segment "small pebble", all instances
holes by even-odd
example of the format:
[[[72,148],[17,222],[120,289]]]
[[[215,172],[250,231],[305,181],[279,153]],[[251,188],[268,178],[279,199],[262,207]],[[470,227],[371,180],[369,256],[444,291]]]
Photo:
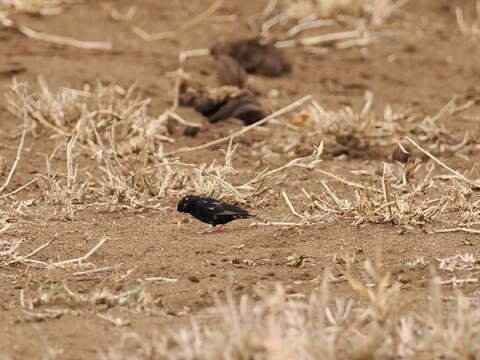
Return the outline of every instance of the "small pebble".
[[[187,277],[187,279],[194,283],[198,283],[201,281],[198,279],[199,278],[193,275],[191,275]]]

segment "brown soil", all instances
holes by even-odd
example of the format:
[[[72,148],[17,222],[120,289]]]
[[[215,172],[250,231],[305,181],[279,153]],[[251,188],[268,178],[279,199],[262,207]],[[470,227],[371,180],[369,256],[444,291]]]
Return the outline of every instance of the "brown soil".
[[[357,255],[350,271],[360,278],[363,260],[377,258],[380,249],[383,266],[396,277],[401,277],[406,296],[421,302],[427,295],[429,268],[408,270],[402,266],[420,256],[433,263],[437,258],[478,251],[477,235],[464,233],[434,234],[418,231],[400,232],[398,227],[387,225],[351,226],[348,219],[331,224],[296,228],[265,226],[249,227],[249,220],[230,223],[224,232],[199,236],[195,235],[204,225],[175,212],[176,198],[169,198],[164,205],[170,210],[138,213],[126,210],[112,213],[95,209],[79,211],[73,221],[66,221],[52,208],[41,217],[25,217],[0,237],[24,239],[18,253],[25,254],[51,239],[52,243],[34,258],[43,261],[54,261],[84,256],[104,234],[110,238],[89,260],[99,267],[113,266],[116,270],[87,275],[73,275],[73,271],[40,269],[19,264],[0,269],[0,314],[2,359],[37,359],[50,348],[59,350],[63,359],[94,358],[99,350],[105,350],[116,341],[123,330],[98,317],[97,313],[108,313],[130,320],[129,329],[145,335],[186,324],[192,316],[213,303],[212,293],[223,293],[228,286],[238,294],[253,294],[260,288],[270,289],[280,282],[292,293],[309,293],[318,283],[309,281],[319,276],[325,267],[333,267],[334,275],[339,275],[343,265],[333,263],[333,255],[348,252]],[[285,49],[292,66],[292,73],[274,78],[252,75],[249,81],[259,94],[259,100],[273,109],[277,109],[311,93],[321,105],[334,110],[345,104],[357,106],[363,103],[365,89],[375,93],[375,106],[381,109],[386,105],[409,108],[422,114],[434,114],[456,94],[464,96],[475,87],[480,73],[478,42],[459,33],[455,20],[455,7],[464,1],[413,1],[403,10],[409,36],[385,38],[362,49],[330,50],[326,55],[315,55],[298,48]],[[13,76],[34,86],[38,75],[42,73],[53,89],[63,86],[77,88],[100,81],[127,87],[135,81],[144,96],[152,98],[152,113],[160,113],[170,105],[172,81],[164,75],[178,68],[178,53],[184,50],[209,47],[216,42],[251,35],[243,20],[262,9],[262,2],[225,2],[219,15],[236,14],[239,18],[233,23],[212,21],[167,40],[144,42],[130,32],[128,26],[111,20],[99,1],[87,1],[70,8],[60,15],[45,17],[18,15],[15,20],[39,31],[93,41],[112,41],[115,49],[111,52],[89,51],[28,39],[17,33],[0,28],[0,92],[6,92]],[[60,309],[64,312],[49,319],[35,319],[20,307],[21,293],[27,298],[38,297],[38,289],[65,283],[75,293],[88,294],[104,288],[115,294],[139,288],[151,297],[152,311],[143,311],[139,306],[73,302],[66,296],[36,307],[38,312]],[[134,21],[149,32],[167,31],[204,10],[210,0],[172,1],[140,0]],[[28,135],[24,156],[8,190],[13,190],[32,179],[45,166],[43,154],[50,153],[54,146],[47,132],[40,132],[37,138]],[[236,121],[212,124],[190,109],[180,109],[181,114],[206,126],[193,138],[176,133],[176,147],[200,145],[244,126]],[[7,165],[0,178],[2,184],[15,157],[21,122],[8,112],[4,100],[0,104],[0,149]],[[261,218],[283,220],[292,218],[279,189],[273,198],[251,210]],[[195,57],[186,62],[185,70],[210,83],[216,82],[214,62],[210,57]],[[373,157],[341,161],[327,160],[321,165],[338,175],[366,164],[378,168],[384,159]],[[316,188],[318,180],[305,170],[289,172],[289,182],[284,186],[294,198],[302,188]],[[185,162],[209,162],[223,156],[217,148],[181,155]],[[249,146],[241,145],[234,165],[239,169],[252,170],[258,157],[251,156]],[[458,115],[448,124],[452,132],[475,128],[475,123]],[[469,169],[478,157],[473,154],[471,160],[445,159],[459,171]],[[331,285],[335,295],[355,296],[347,281]],[[294,254],[307,256],[302,267],[287,266],[287,257]],[[40,189],[31,187],[18,194],[21,199],[35,199]],[[119,10],[125,11],[131,2],[123,0],[114,3]],[[175,282],[142,280],[150,277],[179,279]],[[279,98],[268,97],[269,89],[278,89]],[[467,294],[477,290],[473,285],[462,288]],[[345,185],[334,183],[340,194]],[[119,277],[134,269],[124,280]]]

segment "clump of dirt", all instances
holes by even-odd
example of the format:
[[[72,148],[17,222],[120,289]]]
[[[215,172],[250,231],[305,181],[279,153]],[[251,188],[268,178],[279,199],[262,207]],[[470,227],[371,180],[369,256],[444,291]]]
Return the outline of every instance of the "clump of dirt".
[[[199,84],[195,84],[190,82],[183,82],[180,88],[180,104],[184,106],[191,106],[198,112],[208,118],[209,122],[214,123],[225,120],[229,118],[236,118],[241,120],[247,125],[253,124],[267,115],[266,109],[262,107],[253,94],[248,89],[241,89],[235,86],[222,86],[217,88],[209,89]]]
[[[283,52],[276,48],[273,43],[261,40],[258,38],[251,38],[249,39],[243,39],[214,45],[211,49],[211,54],[218,57],[225,54],[236,60],[244,70],[249,73],[262,75],[272,77],[277,77],[291,72],[291,64],[287,61]]]
[[[247,74],[237,61],[230,56],[222,54],[217,57],[217,79],[220,85],[235,86],[239,88],[243,88],[247,80]]]
[[[291,67],[280,50],[276,49],[272,43],[262,42],[257,38],[233,41],[214,45],[209,51],[216,63],[216,76],[221,87],[210,89],[201,83],[184,80],[180,87],[180,105],[193,107],[198,112],[207,117],[210,123],[216,123],[231,118],[241,119],[245,125],[250,125],[265,117],[268,113],[265,108],[261,105],[252,91],[246,88],[247,73],[258,74],[273,77],[277,77],[290,72]],[[196,136],[198,130],[188,129],[184,134],[188,136]]]

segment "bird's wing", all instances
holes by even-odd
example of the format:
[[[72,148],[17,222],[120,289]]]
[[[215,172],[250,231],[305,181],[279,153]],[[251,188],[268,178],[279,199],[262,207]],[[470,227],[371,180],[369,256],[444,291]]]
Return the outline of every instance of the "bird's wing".
[[[203,211],[211,216],[234,216],[232,217],[239,216],[251,216],[247,211],[234,205],[222,202],[217,200],[207,198],[200,201],[202,206],[201,206]]]
[[[252,216],[249,212],[243,209],[233,205],[226,203],[224,203],[218,202],[217,215],[220,216],[230,216],[237,217],[235,216],[244,217],[248,217]]]

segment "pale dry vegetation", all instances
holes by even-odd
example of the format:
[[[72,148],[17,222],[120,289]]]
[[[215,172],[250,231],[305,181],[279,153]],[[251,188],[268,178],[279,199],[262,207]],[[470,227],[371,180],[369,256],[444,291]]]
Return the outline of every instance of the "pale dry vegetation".
[[[476,1],[475,12],[476,13],[470,14],[467,11],[466,13],[462,7],[456,7],[456,14],[457,24],[460,31],[463,35],[474,38],[478,37],[480,34],[480,1]]]
[[[322,18],[337,18],[343,16],[351,16],[357,18],[364,17],[373,25],[381,25],[386,21],[405,4],[409,1],[407,0],[343,0],[285,0],[287,11],[293,18],[303,19],[306,17],[312,17],[312,14],[316,14]]]
[[[245,295],[236,300],[228,291],[225,301],[217,300],[217,305],[192,318],[190,326],[158,334],[152,329],[152,336],[148,338],[126,331],[118,343],[100,356],[104,359],[221,359],[313,359],[382,359],[389,358],[412,359],[422,357],[453,359],[474,359],[478,354],[480,316],[475,299],[466,297],[458,290],[454,299],[445,300],[442,296],[442,280],[434,274],[431,282],[430,299],[425,299],[421,306],[429,310],[423,311],[415,310],[410,301],[403,301],[401,285],[391,280],[390,274],[382,274],[379,269],[367,261],[364,268],[365,282],[353,278],[347,274],[348,280],[357,294],[356,299],[333,296],[329,283],[332,278],[328,270],[317,279],[318,287],[310,296],[299,294],[288,295],[282,286],[278,286],[274,293],[258,291],[259,301]]]
[[[229,144],[220,162],[189,164],[165,152],[165,145],[176,142],[167,131],[167,120],[173,119],[184,124],[190,123],[174,113],[174,107],[157,116],[151,116],[148,107],[150,99],[143,99],[133,86],[126,90],[116,85],[105,86],[100,84],[80,90],[64,89],[52,94],[44,80],[40,78],[40,93],[30,95],[26,84],[12,83],[12,89],[7,95],[8,109],[19,118],[25,118],[25,130],[36,136],[37,131],[49,131],[57,143],[51,155],[45,155],[46,168],[36,180],[42,191],[42,198],[52,205],[62,205],[65,218],[72,219],[76,210],[91,206],[112,211],[123,208],[167,210],[162,201],[191,193],[257,204],[260,194],[272,194],[272,189],[288,181],[289,168],[301,168],[313,173],[320,186],[311,191],[307,186],[292,202],[284,190],[283,196],[293,215],[305,225],[346,217],[353,219],[353,224],[372,223],[392,223],[408,228],[421,228],[435,220],[449,227],[475,230],[475,217],[478,213],[477,181],[478,171],[474,168],[467,174],[462,174],[439,160],[439,156],[453,154],[466,157],[478,147],[477,136],[466,132],[460,140],[451,134],[444,120],[470,108],[472,101],[462,103],[455,97],[434,116],[421,116],[405,110],[397,111],[388,105],[381,114],[373,109],[373,95],[367,92],[365,106],[358,112],[348,106],[334,111],[324,109],[315,99],[292,117],[273,125],[276,133],[288,134],[289,143],[283,145],[272,137],[275,148],[264,142],[253,146],[265,154],[287,151],[302,142],[301,134],[321,138],[319,146],[313,148],[310,155],[293,159],[274,169],[266,168],[243,181],[239,180],[244,172],[233,165],[237,145],[233,145],[234,138],[259,127],[255,124],[224,139]],[[380,168],[373,167],[356,170],[353,175],[360,181],[345,178],[321,168],[324,149],[339,145],[367,158],[371,149],[393,152]],[[351,196],[339,195],[327,180],[340,182],[352,189]],[[95,160],[84,172],[80,170],[79,157],[82,153]],[[193,151],[211,144],[194,148],[179,149],[179,152]],[[458,214],[452,223],[450,215],[453,211]],[[304,207],[304,211],[296,211],[297,206]],[[345,159],[345,155],[338,155],[337,160]],[[421,146],[413,138],[425,145]]]
[[[437,158],[441,156],[467,158],[478,149],[477,135],[469,132],[454,136],[445,124],[447,119],[469,109],[473,105],[471,101],[459,104],[455,97],[434,116],[423,116],[406,111],[396,111],[388,106],[380,113],[372,108],[373,96],[367,93],[367,100],[360,112],[348,107],[334,111],[326,110],[315,101],[290,119],[286,126],[292,131],[307,134],[306,137],[320,137],[323,142],[322,150],[340,146],[341,151],[335,158],[339,161],[346,160],[349,153],[362,158],[380,157],[384,162],[351,171],[351,178],[345,178],[322,167],[321,163],[309,169],[311,176],[316,179],[315,191],[305,186],[292,202],[284,191],[283,196],[293,215],[305,224],[334,220],[340,217],[352,219],[352,226],[367,223],[386,223],[399,225],[405,229],[426,229],[430,231],[458,231],[477,232],[475,218],[479,212],[478,179],[478,170],[475,166],[464,175]],[[335,182],[340,182],[352,190],[348,197],[343,190],[341,196],[335,189]],[[301,138],[289,136],[284,138],[301,142]],[[297,144],[284,144],[283,148],[292,149]],[[428,223],[436,226],[424,228]],[[277,127],[276,132],[282,132]]]
[[[366,46],[380,38],[399,35],[403,27],[402,20],[402,8],[409,0],[279,0],[270,0],[262,12],[254,15],[249,20],[249,24],[252,30],[258,32],[264,37],[270,37],[283,39],[275,44],[279,47],[304,46],[314,53],[324,53],[328,51],[325,47],[334,46],[340,49],[344,49],[357,46]],[[395,31],[390,27],[395,24]]]
[[[57,14],[61,12],[63,6],[71,4],[79,1],[77,0],[0,0],[0,11],[5,11],[9,12],[22,13],[36,14],[45,15],[52,15]]]

